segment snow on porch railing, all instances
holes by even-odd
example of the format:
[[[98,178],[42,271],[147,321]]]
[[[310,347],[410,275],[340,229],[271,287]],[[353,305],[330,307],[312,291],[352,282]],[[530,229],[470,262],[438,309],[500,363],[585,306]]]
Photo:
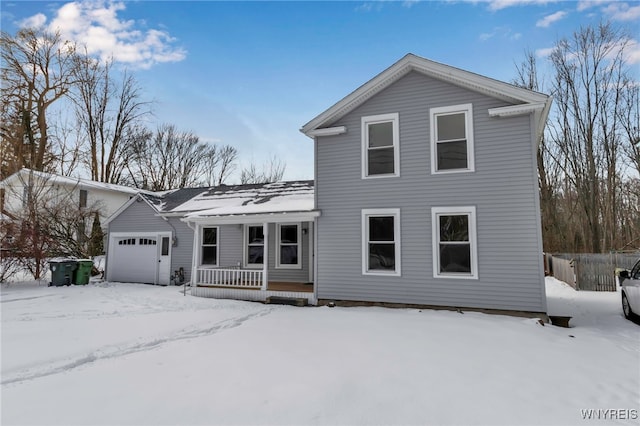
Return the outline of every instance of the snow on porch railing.
[[[263,279],[263,270],[250,270],[234,268],[197,268],[197,285],[208,285],[249,288],[261,288]]]

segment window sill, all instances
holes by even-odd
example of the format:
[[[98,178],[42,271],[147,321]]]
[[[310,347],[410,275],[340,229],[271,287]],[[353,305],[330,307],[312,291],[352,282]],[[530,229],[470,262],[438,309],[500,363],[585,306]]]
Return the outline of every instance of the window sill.
[[[453,279],[472,280],[477,280],[478,276],[476,275],[462,274],[434,274],[434,278],[439,279]]]
[[[389,272],[379,271],[363,271],[362,275],[369,276],[386,276],[384,277],[395,276],[400,277],[401,273],[398,271]]]
[[[438,175],[443,174],[441,175],[451,174],[466,173],[470,173],[475,172],[475,169],[449,169],[451,170],[432,171],[431,174],[434,175]]]

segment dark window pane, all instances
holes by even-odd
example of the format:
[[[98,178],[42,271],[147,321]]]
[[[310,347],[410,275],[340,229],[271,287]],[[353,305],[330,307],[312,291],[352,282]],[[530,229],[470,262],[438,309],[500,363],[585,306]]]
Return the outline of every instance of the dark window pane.
[[[203,247],[202,248],[202,264],[216,265],[217,263],[217,247],[215,246],[205,246]]]
[[[465,113],[454,114],[437,116],[437,141],[449,140],[464,139],[466,138],[465,125]]]
[[[248,263],[251,264],[262,264],[263,262],[263,255],[264,247],[262,246],[249,246],[248,249]]]
[[[208,245],[213,245],[217,244],[217,228],[204,228],[203,231],[203,244]]]
[[[87,205],[87,190],[80,190],[79,197],[79,207],[82,208],[86,207]]]
[[[298,246],[280,246],[280,264],[289,265],[298,265]]]
[[[370,215],[369,220],[369,241],[375,242],[382,241],[394,241],[394,216],[383,216],[379,217],[375,216],[371,217]]]
[[[369,270],[395,270],[395,245],[386,243],[369,243]]]
[[[297,225],[281,225],[280,230],[280,237],[282,243],[297,243],[298,237],[298,229]]]
[[[250,227],[249,228],[249,234],[248,238],[249,244],[258,244],[263,243],[264,239],[263,231],[263,227],[261,226],[252,226]]]
[[[368,124],[369,140],[369,147],[393,146],[393,122],[385,122],[384,123]]]
[[[469,241],[469,231],[468,222],[469,220],[468,215],[444,215],[439,217],[440,225],[440,241],[444,242],[453,241],[462,242]]]
[[[471,273],[471,260],[470,253],[471,249],[469,244],[440,244],[440,272],[445,273]]]
[[[161,255],[163,256],[167,256],[169,253],[169,237],[162,237]]]
[[[462,141],[439,143],[437,145],[437,166],[438,170],[461,169],[467,169],[467,146],[466,139]]]
[[[368,150],[368,175],[386,174],[390,174],[394,173],[394,148],[384,148],[382,149],[376,149]]]

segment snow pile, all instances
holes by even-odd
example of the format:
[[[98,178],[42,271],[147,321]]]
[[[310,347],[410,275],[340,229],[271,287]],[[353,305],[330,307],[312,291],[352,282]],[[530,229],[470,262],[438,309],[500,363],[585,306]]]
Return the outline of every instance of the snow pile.
[[[597,424],[637,424],[640,395],[640,327],[622,318],[618,293],[576,292],[554,279],[546,279],[550,314],[571,315],[571,329],[540,325],[538,320],[470,313],[406,309],[320,307],[298,308],[183,296],[177,288],[108,283],[52,288],[30,284],[2,286],[2,424],[120,425],[313,424],[420,424],[427,425],[472,424],[585,424],[583,416],[618,417],[613,422],[601,420]]]

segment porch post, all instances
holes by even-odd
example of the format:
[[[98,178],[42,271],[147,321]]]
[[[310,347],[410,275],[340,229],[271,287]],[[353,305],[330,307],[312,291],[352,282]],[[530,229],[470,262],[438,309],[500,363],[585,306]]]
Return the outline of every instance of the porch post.
[[[193,230],[194,232],[193,246],[192,255],[192,264],[190,280],[191,286],[194,287],[198,284],[198,266],[199,252],[201,228],[199,224],[194,224]]]
[[[263,223],[263,234],[264,238],[263,245],[263,277],[262,283],[261,290],[266,291],[268,284],[268,275],[269,253],[268,249],[269,245],[269,240],[268,236],[269,232],[269,223]]]

